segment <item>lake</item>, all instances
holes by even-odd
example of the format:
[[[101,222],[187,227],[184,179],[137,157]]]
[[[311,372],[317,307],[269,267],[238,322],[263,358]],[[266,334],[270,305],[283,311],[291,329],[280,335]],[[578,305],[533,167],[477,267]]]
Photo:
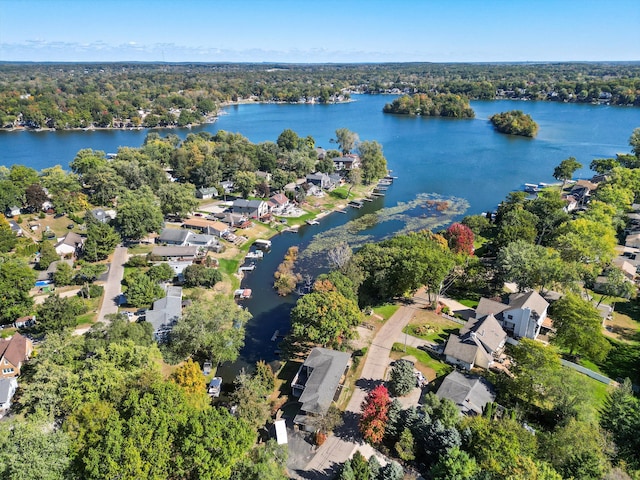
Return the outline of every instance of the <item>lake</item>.
[[[508,192],[521,189],[524,183],[553,182],[553,169],[565,158],[573,156],[586,167],[575,173],[575,178],[590,178],[588,164],[595,158],[610,157],[619,152],[629,152],[628,140],[634,128],[640,126],[640,109],[545,102],[501,101],[471,101],[477,118],[465,120],[403,117],[382,114],[382,106],[395,97],[357,95],[354,102],[335,105],[299,105],[253,104],[228,107],[215,123],[191,129],[167,130],[184,138],[189,132],[226,130],[243,134],[253,142],[274,141],[284,129],[291,128],[301,136],[313,135],[317,145],[328,149],[336,147],[330,141],[337,128],[347,128],[358,133],[362,140],[376,140],[381,143],[390,168],[398,178],[384,197],[344,214],[335,213],[321,221],[320,225],[302,227],[298,233],[285,233],[274,239],[273,248],[243,282],[243,286],[253,289],[253,298],[244,302],[254,317],[247,327],[247,340],[240,363],[227,370],[229,375],[241,364],[254,362],[259,359],[274,360],[277,343],[269,341],[276,329],[285,334],[289,324],[288,312],[297,298],[292,296],[284,298],[278,297],[272,287],[273,273],[289,246],[300,245],[303,256],[300,266],[306,273],[315,274],[327,268],[322,255],[304,255],[307,245],[321,249],[324,242],[345,238],[347,222],[364,217],[369,222],[348,238],[356,243],[380,239],[406,227],[437,226],[463,215],[493,210]],[[118,131],[79,132],[0,132],[0,164],[9,165],[18,163],[41,169],[57,164],[66,166],[82,147],[114,152],[121,146],[140,147],[147,131]],[[533,139],[508,136],[495,132],[487,119],[492,114],[516,108],[530,114],[540,127],[538,136]],[[424,218],[422,193],[453,197],[459,208],[457,214],[444,218]]]

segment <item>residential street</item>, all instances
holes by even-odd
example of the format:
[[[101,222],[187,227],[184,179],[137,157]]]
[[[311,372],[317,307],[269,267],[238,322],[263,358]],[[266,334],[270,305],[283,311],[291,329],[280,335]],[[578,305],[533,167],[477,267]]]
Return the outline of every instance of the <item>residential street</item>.
[[[412,318],[414,307],[410,306],[402,306],[387,321],[378,332],[374,338],[367,354],[360,379],[356,383],[356,388],[346,409],[344,416],[344,426],[328,438],[324,444],[318,449],[314,457],[305,468],[305,472],[298,472],[304,478],[321,478],[337,464],[341,464],[349,458],[354,449],[363,443],[358,430],[358,421],[362,403],[366,397],[367,393],[382,381],[390,361],[389,356],[393,343],[404,337],[402,330]]]
[[[104,296],[97,320],[99,322],[104,322],[105,315],[118,313],[118,306],[117,301],[121,293],[121,283],[124,273],[124,265],[128,259],[127,248],[122,246],[117,246],[113,255],[106,283],[104,285]]]

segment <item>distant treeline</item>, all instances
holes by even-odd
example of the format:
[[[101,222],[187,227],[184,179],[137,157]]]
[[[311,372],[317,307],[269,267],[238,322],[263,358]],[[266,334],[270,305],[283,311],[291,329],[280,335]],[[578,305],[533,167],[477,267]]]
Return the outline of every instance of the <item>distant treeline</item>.
[[[475,99],[510,98],[640,106],[640,63],[474,64],[428,64],[424,63],[335,65],[255,64],[132,64],[121,63],[95,64],[22,64],[4,63],[0,72],[0,123],[3,128],[25,127],[30,128],[119,128],[169,126],[181,126],[200,123],[216,113],[220,103],[248,99],[259,101],[328,103],[347,99],[350,93],[449,93]]]

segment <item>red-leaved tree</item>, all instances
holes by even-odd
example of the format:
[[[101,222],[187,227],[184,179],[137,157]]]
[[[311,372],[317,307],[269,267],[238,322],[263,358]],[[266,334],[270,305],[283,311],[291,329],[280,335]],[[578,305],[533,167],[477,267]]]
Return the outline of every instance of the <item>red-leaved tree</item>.
[[[451,251],[455,253],[465,253],[472,256],[474,252],[474,232],[468,227],[460,223],[453,223],[446,231],[446,237],[448,240]]]
[[[389,393],[387,389],[384,385],[380,385],[369,393],[362,405],[362,414],[359,426],[361,432],[365,440],[372,444],[378,444],[383,440],[387,419],[388,421],[388,409],[390,402]]]

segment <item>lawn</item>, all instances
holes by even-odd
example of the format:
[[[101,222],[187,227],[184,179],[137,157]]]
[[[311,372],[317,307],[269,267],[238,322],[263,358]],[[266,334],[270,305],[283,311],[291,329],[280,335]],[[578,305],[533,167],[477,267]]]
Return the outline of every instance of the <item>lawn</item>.
[[[418,362],[416,368],[422,372],[427,377],[429,381],[433,381],[436,378],[447,374],[452,370],[451,366],[439,360],[434,358],[428,353],[422,350],[399,343],[394,343],[390,357],[394,360],[397,360],[406,356],[412,356],[416,358]]]
[[[389,304],[384,305],[373,308],[374,313],[382,317],[386,321],[399,309],[399,305]]]
[[[421,310],[416,312],[407,326],[403,330],[404,333],[436,343],[441,343],[445,342],[449,335],[453,333],[457,333],[460,329],[461,325],[438,315],[431,311]]]
[[[478,300],[462,298],[463,299],[456,299],[457,301],[463,305],[472,309],[475,309],[478,305],[479,301]]]

